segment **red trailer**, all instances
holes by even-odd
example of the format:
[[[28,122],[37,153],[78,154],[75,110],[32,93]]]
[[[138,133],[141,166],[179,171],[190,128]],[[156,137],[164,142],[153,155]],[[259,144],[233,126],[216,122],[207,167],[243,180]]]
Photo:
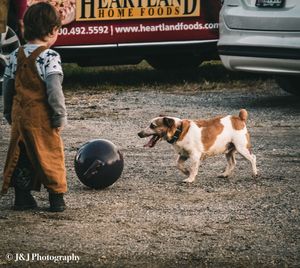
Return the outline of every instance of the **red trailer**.
[[[63,25],[59,33],[59,37],[53,48],[61,54],[63,62],[75,62],[82,66],[95,65],[136,64],[145,59],[154,67],[163,69],[174,68],[185,68],[198,66],[202,61],[217,58],[218,24],[219,11],[221,6],[221,0],[69,0],[65,1],[57,0],[28,0],[26,4],[31,5],[37,2],[46,1],[54,5],[62,15]]]

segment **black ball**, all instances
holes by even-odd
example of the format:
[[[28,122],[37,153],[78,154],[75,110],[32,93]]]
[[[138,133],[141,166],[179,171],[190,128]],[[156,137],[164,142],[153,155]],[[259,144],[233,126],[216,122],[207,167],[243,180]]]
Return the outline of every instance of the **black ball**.
[[[102,189],[111,185],[120,177],[123,170],[124,164],[123,155],[112,142],[104,139],[96,139],[88,142],[81,147],[76,154],[74,164],[76,173],[80,181],[87,186],[96,189]]]

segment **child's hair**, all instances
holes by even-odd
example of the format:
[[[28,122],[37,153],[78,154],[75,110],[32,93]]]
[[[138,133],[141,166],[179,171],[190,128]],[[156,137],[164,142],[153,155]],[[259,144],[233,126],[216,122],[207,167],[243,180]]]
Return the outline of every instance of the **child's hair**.
[[[48,34],[52,33],[54,28],[61,26],[61,21],[60,17],[58,13],[52,5],[44,2],[40,2],[29,7],[24,16],[24,40],[30,41],[36,39],[44,40],[44,39]]]

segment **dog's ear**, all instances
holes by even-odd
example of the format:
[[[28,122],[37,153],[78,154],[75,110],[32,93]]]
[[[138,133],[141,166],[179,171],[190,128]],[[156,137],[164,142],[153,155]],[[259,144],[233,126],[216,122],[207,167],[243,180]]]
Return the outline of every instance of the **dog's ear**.
[[[169,128],[170,128],[175,124],[175,120],[171,118],[165,117],[163,119],[163,124]]]

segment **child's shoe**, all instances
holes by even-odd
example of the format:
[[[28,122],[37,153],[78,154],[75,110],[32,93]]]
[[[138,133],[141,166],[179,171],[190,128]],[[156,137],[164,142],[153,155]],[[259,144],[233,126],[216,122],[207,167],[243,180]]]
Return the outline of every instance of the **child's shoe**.
[[[20,189],[17,187],[15,187],[15,199],[13,209],[19,211],[27,210],[32,209],[37,207],[37,204],[34,198],[31,194],[29,190],[26,190]]]
[[[62,212],[66,209],[66,205],[63,197],[63,193],[49,193],[49,198],[50,206],[49,211],[52,212]]]

